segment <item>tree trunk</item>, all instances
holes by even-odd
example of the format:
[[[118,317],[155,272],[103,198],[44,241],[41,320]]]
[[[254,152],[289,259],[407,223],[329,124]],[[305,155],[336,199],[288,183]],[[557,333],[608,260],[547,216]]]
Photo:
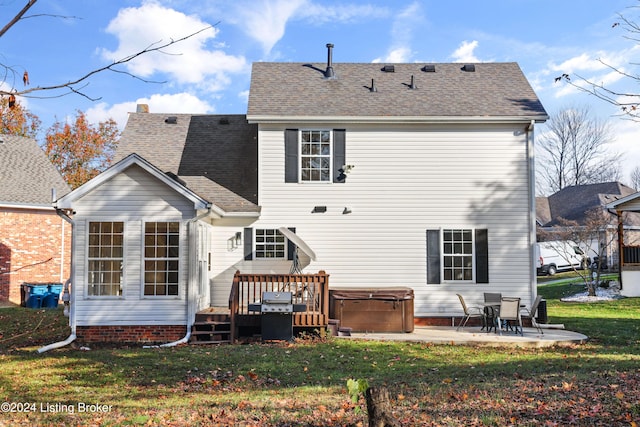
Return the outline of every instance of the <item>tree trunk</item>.
[[[392,418],[390,399],[388,391],[384,388],[380,387],[371,387],[366,390],[365,394],[369,421],[369,427],[400,427],[400,424],[396,420]]]

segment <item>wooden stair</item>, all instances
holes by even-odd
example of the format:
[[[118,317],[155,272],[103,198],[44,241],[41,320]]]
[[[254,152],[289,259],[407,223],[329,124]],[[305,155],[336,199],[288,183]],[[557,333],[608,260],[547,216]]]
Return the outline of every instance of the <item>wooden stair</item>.
[[[198,345],[205,344],[231,344],[231,322],[229,313],[220,313],[208,311],[204,311],[196,314],[195,322],[192,328],[189,343]]]

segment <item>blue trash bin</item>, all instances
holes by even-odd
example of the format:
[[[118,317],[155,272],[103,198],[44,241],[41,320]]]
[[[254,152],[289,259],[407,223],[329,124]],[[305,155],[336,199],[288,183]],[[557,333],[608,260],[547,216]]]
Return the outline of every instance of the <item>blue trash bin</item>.
[[[26,284],[25,301],[25,306],[28,308],[41,308],[44,297],[48,292],[48,285],[32,284]]]
[[[62,292],[63,287],[62,283],[52,283],[48,285],[48,292],[50,293],[54,293],[60,295]]]
[[[42,299],[42,305],[41,303],[42,308],[57,308],[58,306],[59,294],[57,293],[48,292]]]

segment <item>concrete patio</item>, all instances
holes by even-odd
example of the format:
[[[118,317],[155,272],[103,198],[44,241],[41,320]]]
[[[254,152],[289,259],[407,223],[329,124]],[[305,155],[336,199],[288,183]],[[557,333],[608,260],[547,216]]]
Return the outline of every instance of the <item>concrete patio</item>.
[[[554,346],[570,346],[585,343],[589,337],[579,333],[560,329],[544,329],[541,335],[536,328],[524,328],[524,336],[518,335],[512,332],[503,332],[501,335],[493,332],[488,333],[481,330],[481,327],[466,327],[457,331],[455,327],[441,326],[416,326],[413,333],[364,333],[352,332],[350,336],[340,338],[353,339],[361,339],[434,343],[435,344],[468,345],[498,347],[527,347],[538,348]]]

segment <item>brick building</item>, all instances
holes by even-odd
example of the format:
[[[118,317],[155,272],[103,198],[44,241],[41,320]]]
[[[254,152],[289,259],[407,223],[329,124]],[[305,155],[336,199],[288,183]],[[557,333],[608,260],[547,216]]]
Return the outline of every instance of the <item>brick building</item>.
[[[59,196],[68,193],[70,189],[54,166],[49,161],[34,139],[0,134],[0,301],[9,301],[16,304],[21,302],[21,284],[26,283],[40,283],[63,282],[70,276],[70,258],[71,226],[58,216],[51,204],[53,188]]]

